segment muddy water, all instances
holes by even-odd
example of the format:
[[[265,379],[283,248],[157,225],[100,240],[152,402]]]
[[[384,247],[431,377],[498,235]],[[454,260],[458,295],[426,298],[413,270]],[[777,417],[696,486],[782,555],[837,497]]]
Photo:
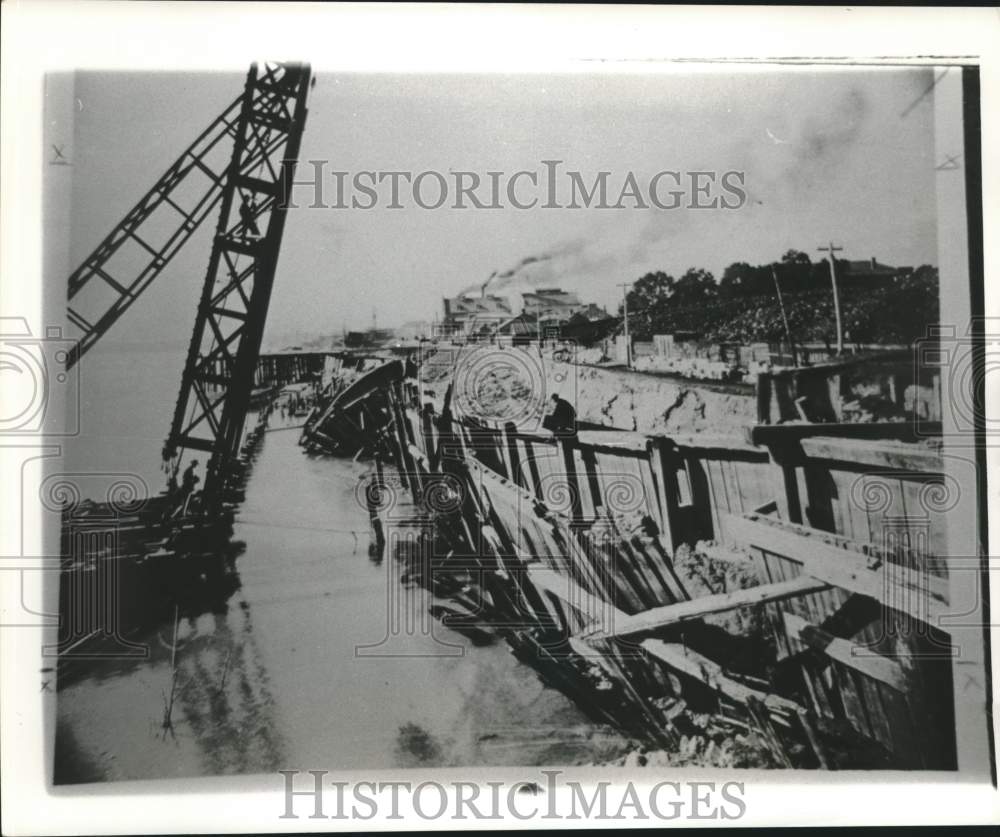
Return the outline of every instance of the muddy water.
[[[298,430],[282,428],[276,415],[251,475],[233,537],[246,545],[236,564],[235,591],[204,613],[193,612],[178,619],[175,665],[171,665],[174,619],[136,637],[151,648],[148,660],[89,662],[63,679],[58,697],[58,781],[112,780],[267,772],[285,767],[331,768],[567,764],[609,760],[623,751],[623,741],[609,729],[592,723],[564,695],[542,684],[533,670],[515,659],[503,643],[480,647],[433,621],[431,634],[420,623],[429,603],[427,591],[400,583],[398,562],[370,557],[367,515],[355,498],[355,488],[368,465],[307,455],[297,446]],[[405,616],[400,622],[389,622],[389,611]]]

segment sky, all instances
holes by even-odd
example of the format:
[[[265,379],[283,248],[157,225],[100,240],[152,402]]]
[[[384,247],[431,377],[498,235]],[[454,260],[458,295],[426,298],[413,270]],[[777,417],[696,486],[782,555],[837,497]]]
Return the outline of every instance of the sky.
[[[422,209],[407,198],[405,209],[298,208],[289,212],[269,314],[266,344],[371,325],[374,312],[381,327],[441,316],[441,299],[511,270],[525,259],[540,259],[491,289],[503,293],[533,286],[560,286],[611,309],[622,296],[618,285],[659,269],[678,276],[691,266],[708,269],[718,277],[730,262],[768,263],[792,247],[821,259],[817,248],[831,240],[844,248],[841,257],[903,265],[936,264],[933,97],[931,68],[807,68],[741,69],[729,66],[724,72],[689,69],[641,75],[361,75],[318,73],[299,160],[323,160],[330,171],[474,171],[485,179],[487,171],[543,170],[542,160],[558,160],[589,182],[601,171],[610,171],[611,203],[629,170],[642,185],[661,170],[743,171],[747,202],[740,209],[530,209]],[[62,194],[67,229],[52,233],[62,255],[47,261],[46,281],[60,284],[180,153],[242,89],[243,77],[228,74],[88,73],[64,77],[73,104],[49,130],[64,141],[71,166],[46,173],[66,180]],[[187,342],[208,258],[213,217],[107,337],[118,341]],[[297,202],[306,204],[312,191],[299,188]]]

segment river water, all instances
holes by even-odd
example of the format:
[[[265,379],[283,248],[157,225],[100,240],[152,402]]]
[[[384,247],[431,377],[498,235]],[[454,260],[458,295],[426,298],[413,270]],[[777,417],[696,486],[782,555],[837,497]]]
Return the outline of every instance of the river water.
[[[178,619],[175,662],[172,667],[173,618],[132,638],[149,646],[149,658],[138,662],[119,659],[81,663],[59,684],[56,781],[74,782],[270,772],[291,766],[320,769],[479,765],[581,764],[614,759],[626,745],[611,729],[591,722],[566,696],[542,683],[532,668],[516,660],[503,642],[481,647],[431,620],[432,630],[420,629],[430,594],[401,580],[398,561],[370,557],[367,513],[356,500],[356,487],[369,468],[365,463],[306,454],[296,443],[300,432],[275,415],[251,474],[234,528],[234,540],[246,545],[236,564],[235,591],[207,612]],[[397,634],[385,643],[390,607],[411,615],[418,629]],[[163,726],[171,691],[174,695],[168,728]]]

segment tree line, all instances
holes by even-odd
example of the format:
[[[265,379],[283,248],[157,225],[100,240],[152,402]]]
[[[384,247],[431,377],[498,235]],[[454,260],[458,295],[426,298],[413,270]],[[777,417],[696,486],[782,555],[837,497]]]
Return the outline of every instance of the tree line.
[[[828,260],[813,262],[806,253],[790,248],[777,263],[756,265],[736,261],[727,267],[718,281],[710,271],[691,267],[679,279],[662,271],[649,272],[637,280],[626,295],[631,329],[637,339],[649,339],[652,334],[691,329],[712,340],[785,340],[778,300],[779,286],[795,341],[826,338],[835,333],[832,323],[832,292]],[[882,278],[867,277],[852,283],[844,270],[844,261],[837,259],[837,270],[848,337],[867,342],[907,341],[923,335],[928,325],[938,322],[938,269],[926,264],[907,274]]]

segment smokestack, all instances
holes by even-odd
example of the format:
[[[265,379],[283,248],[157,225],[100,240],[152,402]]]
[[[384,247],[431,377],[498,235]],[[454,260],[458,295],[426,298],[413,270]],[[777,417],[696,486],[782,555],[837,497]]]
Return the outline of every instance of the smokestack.
[[[493,271],[487,279],[481,286],[481,299],[485,299],[487,287],[496,275],[496,271]]]

